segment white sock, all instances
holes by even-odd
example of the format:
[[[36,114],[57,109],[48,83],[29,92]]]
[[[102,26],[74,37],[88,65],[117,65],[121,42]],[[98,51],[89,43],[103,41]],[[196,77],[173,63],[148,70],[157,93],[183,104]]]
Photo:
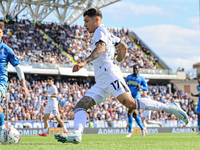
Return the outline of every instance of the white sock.
[[[140,98],[136,100],[136,107],[137,109],[150,110],[159,111],[157,110],[162,110],[170,113],[170,105],[155,101],[148,98]]]
[[[149,121],[148,124],[155,124],[160,125],[160,122],[153,121]]]
[[[144,128],[145,126],[146,128],[146,122],[144,121],[142,123]]]
[[[63,127],[62,127],[64,132],[67,132],[67,130],[65,126]]]
[[[77,131],[82,134],[86,123],[87,118],[86,117],[86,110],[82,108],[78,108],[73,112],[75,113],[74,124],[74,131],[76,131],[77,133]]]
[[[43,133],[47,134],[48,128],[44,128],[43,131]]]

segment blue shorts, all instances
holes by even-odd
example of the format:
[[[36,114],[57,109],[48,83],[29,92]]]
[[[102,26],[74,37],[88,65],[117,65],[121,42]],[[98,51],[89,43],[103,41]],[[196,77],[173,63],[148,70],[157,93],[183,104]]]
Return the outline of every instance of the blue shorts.
[[[200,113],[200,106],[198,104],[197,107],[196,114]]]
[[[0,103],[3,97],[4,97],[5,93],[7,90],[7,85],[0,83],[0,88],[1,94],[0,101]]]

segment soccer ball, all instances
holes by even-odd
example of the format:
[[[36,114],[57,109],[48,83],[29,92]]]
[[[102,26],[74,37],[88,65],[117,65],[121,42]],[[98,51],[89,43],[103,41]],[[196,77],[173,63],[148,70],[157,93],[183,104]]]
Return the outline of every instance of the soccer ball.
[[[20,135],[18,131],[14,128],[10,128],[8,127],[4,129],[1,131],[0,140],[0,142],[5,145],[10,144],[18,144],[20,140]]]

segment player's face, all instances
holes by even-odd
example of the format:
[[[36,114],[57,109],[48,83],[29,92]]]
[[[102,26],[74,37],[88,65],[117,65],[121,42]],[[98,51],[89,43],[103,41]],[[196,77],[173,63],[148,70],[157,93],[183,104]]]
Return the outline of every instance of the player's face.
[[[140,70],[139,66],[134,66],[133,69],[133,73],[134,75],[138,75],[139,74],[139,70]]]
[[[47,80],[48,87],[49,85],[50,87],[53,83],[53,80]]]
[[[2,29],[0,29],[0,41],[2,39],[3,33]]]
[[[95,17],[90,17],[87,15],[85,16],[84,17],[84,26],[87,30],[89,33],[93,33],[96,29],[97,28],[96,25],[97,25]]]

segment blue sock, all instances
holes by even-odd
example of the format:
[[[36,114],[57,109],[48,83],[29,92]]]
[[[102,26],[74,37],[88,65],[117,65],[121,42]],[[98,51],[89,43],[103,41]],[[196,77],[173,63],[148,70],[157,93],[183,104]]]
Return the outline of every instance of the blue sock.
[[[200,120],[198,120],[198,129],[200,132]]]
[[[135,120],[141,129],[142,131],[144,129],[140,118],[139,117],[138,115],[135,119]]]
[[[132,116],[128,116],[128,132],[132,133],[132,130],[133,118]]]
[[[0,115],[0,126],[4,125],[4,114],[3,111]]]

